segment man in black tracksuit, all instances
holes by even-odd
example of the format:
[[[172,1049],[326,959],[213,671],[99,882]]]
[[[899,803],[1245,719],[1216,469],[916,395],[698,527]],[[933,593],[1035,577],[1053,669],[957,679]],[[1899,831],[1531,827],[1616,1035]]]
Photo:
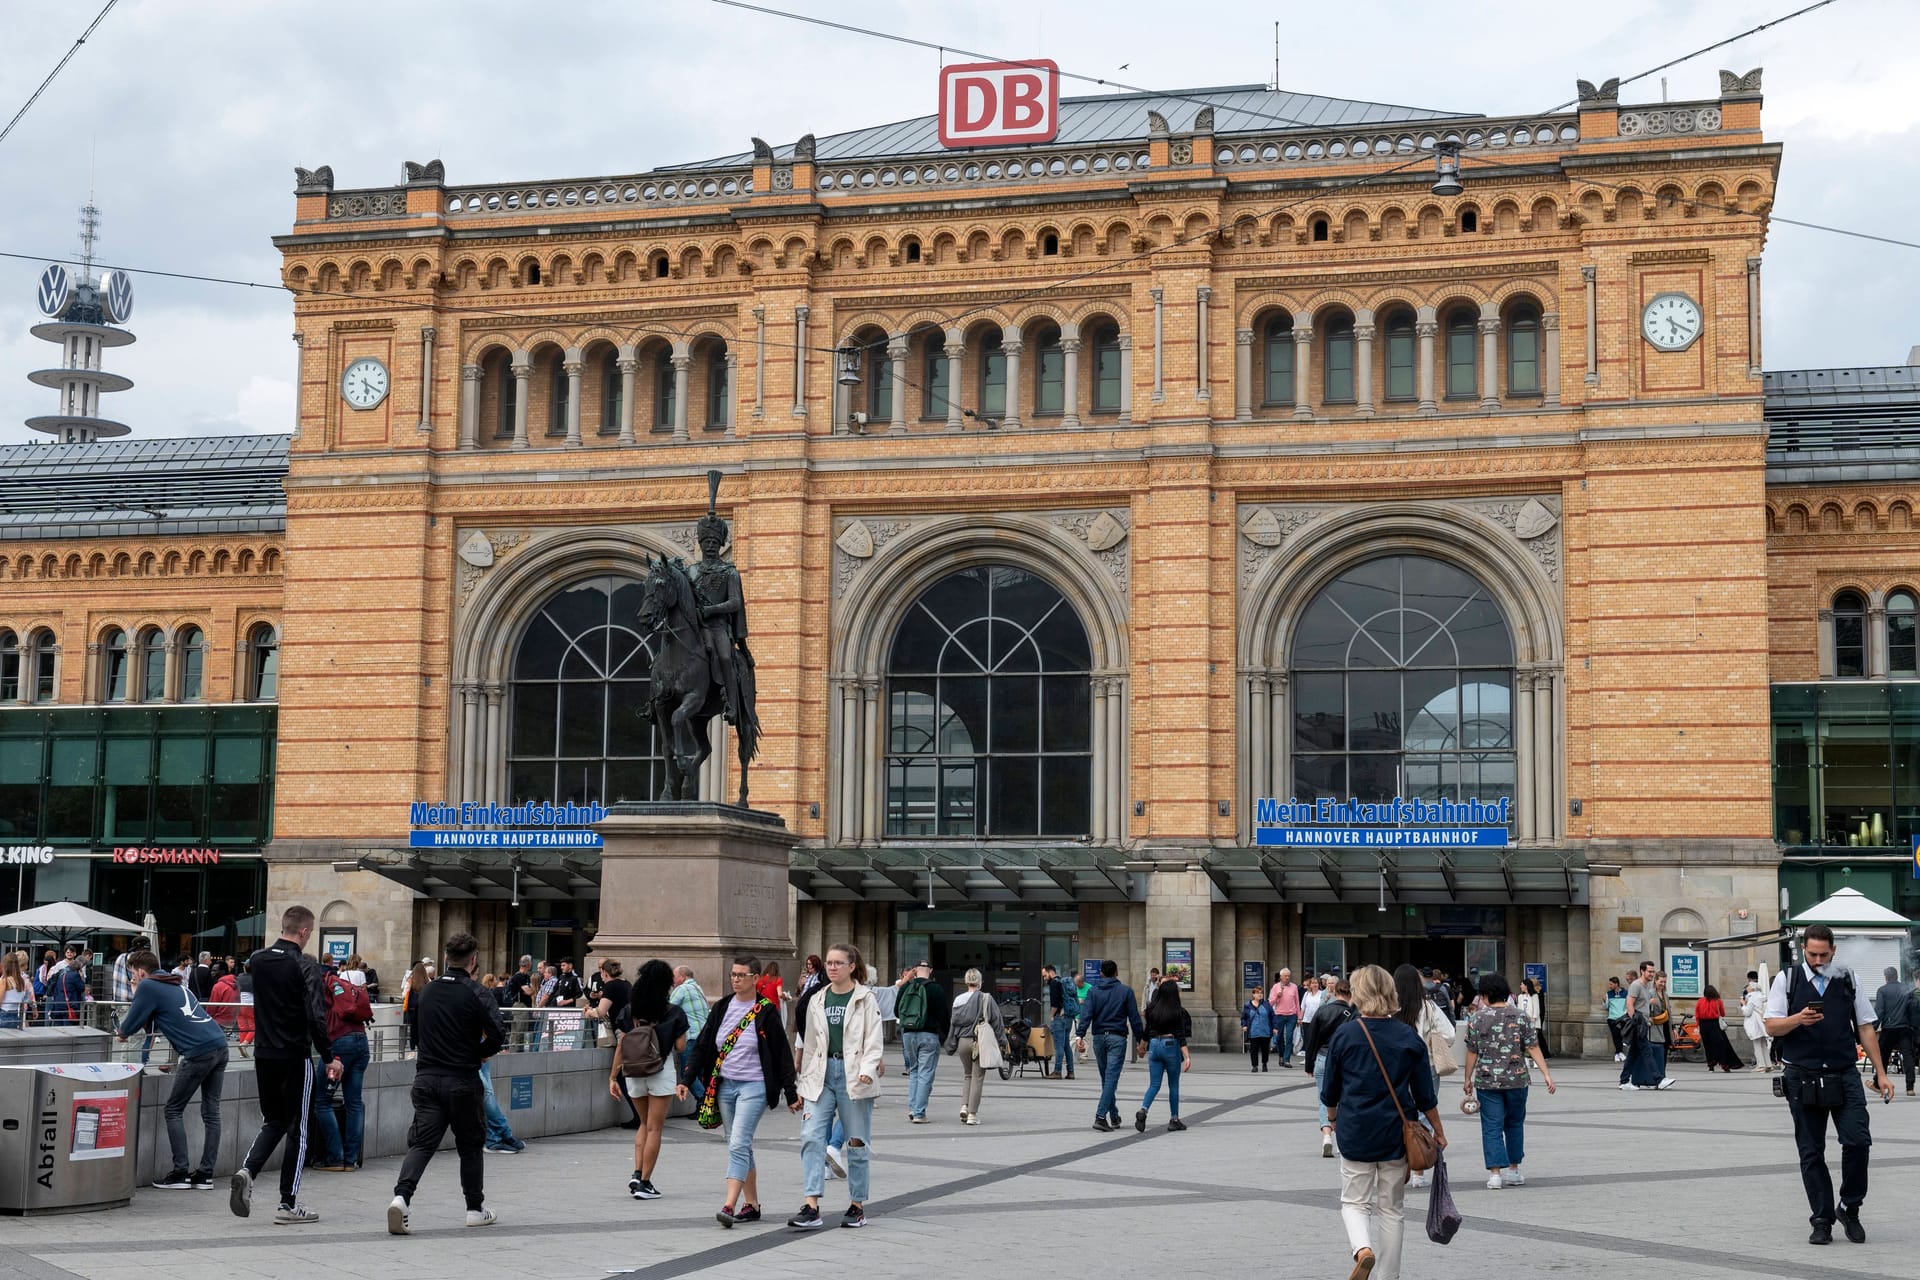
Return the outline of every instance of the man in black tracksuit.
[[[280,1198],[273,1222],[282,1226],[318,1222],[318,1211],[298,1204],[297,1195],[306,1158],[307,1128],[314,1081],[314,1052],[326,1065],[328,1079],[338,1080],[345,1067],[333,1053],[329,1040],[320,966],[303,951],[315,927],[312,910],[296,905],[284,911],[279,940],[248,958],[254,1001],[256,1080],[263,1123],[243,1163],[231,1180],[230,1208],[237,1216],[249,1217],[253,1182],[284,1137],[289,1141],[280,1168]]]
[[[410,1234],[410,1202],[422,1175],[450,1126],[453,1130],[466,1206],[465,1226],[492,1226],[496,1216],[484,1206],[484,1156],[485,1124],[479,1068],[482,1062],[501,1051],[505,1040],[497,1001],[474,981],[478,944],[472,934],[458,933],[447,939],[444,972],[419,994],[417,1072],[410,1094],[415,1113],[408,1134],[408,1148],[387,1214],[390,1234]]]

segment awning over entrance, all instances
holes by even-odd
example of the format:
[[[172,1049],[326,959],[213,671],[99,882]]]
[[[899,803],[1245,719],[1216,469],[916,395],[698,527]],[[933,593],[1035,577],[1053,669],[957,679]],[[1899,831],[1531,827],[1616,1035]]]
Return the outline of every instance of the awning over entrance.
[[[432,898],[449,900],[530,901],[569,902],[600,897],[601,865],[598,850],[561,853],[491,851],[415,850],[384,857],[366,854],[353,863],[335,863],[335,870],[359,869],[373,872]]]
[[[1123,902],[1133,899],[1131,878],[1123,861],[1111,852],[1074,847],[938,847],[855,849],[795,849],[790,861],[789,880],[807,897],[824,902],[913,902],[946,901],[1069,904],[1085,902]]]

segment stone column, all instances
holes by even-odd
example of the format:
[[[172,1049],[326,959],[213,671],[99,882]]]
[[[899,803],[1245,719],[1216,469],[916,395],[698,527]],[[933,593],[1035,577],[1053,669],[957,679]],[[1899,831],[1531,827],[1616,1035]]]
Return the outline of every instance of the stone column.
[[[1480,407],[1483,412],[1496,412],[1501,406],[1498,360],[1498,341],[1501,324],[1496,304],[1489,302],[1482,305],[1478,324],[1481,364],[1481,392]]]
[[[1837,671],[1836,637],[1833,610],[1824,608],[1817,612],[1817,672],[1820,679],[1832,679]]]
[[[1539,670],[1534,677],[1533,717],[1535,752],[1535,787],[1534,828],[1537,841],[1551,843],[1558,829],[1559,805],[1557,794],[1557,747],[1554,729],[1555,713],[1555,674],[1550,670]]]
[[[1890,665],[1886,621],[1887,614],[1884,591],[1874,590],[1869,596],[1866,617],[1867,636],[1866,653],[1866,674],[1869,679],[1887,679]]]
[[[881,830],[878,813],[880,789],[874,784],[884,772],[880,719],[881,687],[878,679],[863,679],[858,683],[862,712],[862,754],[857,762],[859,774],[865,784],[860,787],[862,843],[877,843]]]
[[[421,357],[420,418],[417,429],[422,434],[431,433],[434,343],[436,331],[433,326],[423,326],[420,331],[422,350]]]
[[[792,411],[796,417],[805,417],[807,413],[805,398],[807,323],[810,312],[810,306],[799,305],[795,309],[794,389]]]
[[[836,825],[842,844],[855,844],[861,839],[859,791],[861,717],[858,682],[851,677],[842,677],[840,683],[839,799]]]
[[[1252,413],[1253,369],[1253,352],[1254,332],[1250,329],[1237,329],[1235,336],[1235,421],[1251,421]]]
[[[1124,676],[1116,676],[1109,679],[1104,770],[1106,774],[1108,828],[1111,840],[1124,840],[1127,830],[1127,763],[1128,685]]]
[[[296,347],[295,387],[296,385],[295,408],[290,438],[297,441],[301,435],[301,389],[304,384],[304,332],[296,331],[289,336]]]
[[[1021,425],[1020,412],[1021,371],[1024,342],[1021,330],[1003,331],[1002,348],[1005,357],[1006,387],[1006,399],[1002,425],[1003,429],[1018,429]]]
[[[1152,372],[1153,382],[1152,400],[1155,404],[1164,402],[1164,290],[1156,287],[1149,291],[1153,304],[1153,330],[1154,346]]]
[[[562,367],[568,381],[568,402],[565,424],[565,447],[578,448],[582,446],[581,429],[581,418],[584,364],[581,352],[577,348],[567,351]]]
[[[1263,796],[1272,794],[1264,784],[1271,776],[1272,683],[1266,675],[1257,673],[1249,677],[1249,723],[1248,792],[1241,799],[1240,829],[1247,833],[1247,843],[1252,841],[1255,801]]]
[[[1417,413],[1422,416],[1437,416],[1438,410],[1435,388],[1434,362],[1435,356],[1435,338],[1439,327],[1432,307],[1421,307],[1417,312],[1415,329],[1418,341],[1418,394]]]
[[[691,354],[676,343],[670,359],[674,374],[674,402],[672,424],[672,439],[678,444],[689,440],[688,420],[688,408]]]
[[[1204,401],[1211,400],[1209,371],[1210,356],[1208,330],[1208,316],[1211,288],[1207,286],[1200,286],[1197,290],[1196,323],[1196,348],[1197,398]]]
[[[1586,331],[1585,336],[1585,381],[1587,385],[1599,385],[1597,362],[1597,266],[1586,265],[1581,267],[1584,290]]]
[[[1518,843],[1530,843],[1534,827],[1534,757],[1538,748],[1533,735],[1533,667],[1520,666],[1514,669],[1512,703],[1510,708],[1512,733],[1517,767],[1516,772],[1514,838]]]
[[[1064,428],[1077,428],[1082,424],[1078,415],[1079,391],[1079,353],[1082,345],[1076,326],[1070,326],[1073,331],[1073,336],[1062,335],[1064,393],[1063,398],[1063,415],[1060,425]]]
[[[722,400],[722,425],[724,438],[734,438],[736,434],[736,425],[738,354],[730,346],[725,355],[726,381],[725,393]]]
[[[618,348],[615,364],[620,374],[622,391],[621,409],[618,427],[618,441],[622,446],[635,444],[634,415],[637,376],[637,359],[634,344],[625,344]]]
[[[1270,770],[1267,780],[1268,794],[1282,799],[1292,794],[1290,767],[1291,737],[1292,729],[1288,705],[1289,675],[1284,671],[1271,671],[1268,676],[1270,689],[1269,698],[1272,729],[1269,740]]]
[[[1543,407],[1554,408],[1561,405],[1560,337],[1559,316],[1557,312],[1546,312],[1541,317],[1543,372],[1542,377]]]
[[[894,334],[890,338],[886,348],[889,364],[891,421],[889,427],[889,434],[904,434],[908,431],[906,405],[907,385],[905,365],[909,352],[908,335]]]
[[[479,404],[483,371],[479,366],[467,365],[461,368],[461,382],[459,447],[463,449],[475,449],[477,445]]]
[[[1356,415],[1363,418],[1373,417],[1375,410],[1373,395],[1373,343],[1375,335],[1374,314],[1370,309],[1363,309],[1357,313],[1354,331],[1355,357]]]
[[[1762,377],[1761,350],[1761,292],[1760,285],[1761,257],[1755,256],[1746,259],[1746,270],[1748,321],[1747,327],[1748,343],[1748,373],[1750,377]]]
[[[504,766],[502,708],[504,685],[491,681],[483,686],[485,702],[484,751],[479,767],[483,803],[497,803],[502,799]]]
[[[961,385],[965,347],[964,332],[957,329],[948,329],[944,349],[946,364],[947,401],[945,431],[956,432],[962,430],[962,408]]]
[[[1121,367],[1120,404],[1119,421],[1125,423],[1132,423],[1133,391],[1133,355],[1130,335],[1124,334],[1118,338]]]
[[[1108,679],[1096,675],[1090,682],[1092,699],[1091,716],[1091,739],[1096,755],[1091,772],[1090,799],[1090,840],[1098,846],[1107,840],[1107,807],[1108,803],[1104,762],[1098,755],[1104,750],[1108,702]]]
[[[514,353],[510,367],[515,384],[514,429],[512,448],[516,450],[529,449],[528,426],[529,397],[531,369],[529,353],[522,351]]]
[[[1295,403],[1294,418],[1302,420],[1311,420],[1314,416],[1314,407],[1311,393],[1313,328],[1311,315],[1296,318],[1293,331],[1295,351]]]
[[[755,306],[750,310],[756,324],[756,358],[753,418],[765,418],[766,327],[764,306]]]
[[[481,690],[478,682],[466,681],[458,686],[461,700],[460,783],[455,801],[477,801],[480,797],[479,777],[484,747],[482,732]]]

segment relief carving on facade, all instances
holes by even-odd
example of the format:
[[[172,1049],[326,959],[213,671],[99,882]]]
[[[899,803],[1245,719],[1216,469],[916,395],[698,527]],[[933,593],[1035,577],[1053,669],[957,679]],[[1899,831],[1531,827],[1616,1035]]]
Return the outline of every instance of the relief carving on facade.
[[[1239,584],[1242,591],[1249,589],[1267,562],[1299,529],[1321,516],[1343,508],[1336,504],[1265,504],[1243,507],[1240,525]]]
[[[1090,555],[1107,571],[1123,594],[1130,589],[1130,555],[1126,545],[1130,532],[1130,513],[1124,508],[1109,508],[1095,511],[1052,513],[1049,517],[1054,524],[1071,533],[1085,544]]]
[[[837,600],[843,597],[849,585],[874,556],[896,537],[914,525],[916,521],[858,517],[839,520],[833,560],[833,598]]]
[[[505,562],[557,540],[571,539],[595,531],[597,527],[474,529],[458,538],[455,587],[457,608],[464,610],[472,600],[481,584]],[[637,532],[646,531],[654,542],[665,542],[690,559],[699,555],[692,521],[660,524],[613,526]]]

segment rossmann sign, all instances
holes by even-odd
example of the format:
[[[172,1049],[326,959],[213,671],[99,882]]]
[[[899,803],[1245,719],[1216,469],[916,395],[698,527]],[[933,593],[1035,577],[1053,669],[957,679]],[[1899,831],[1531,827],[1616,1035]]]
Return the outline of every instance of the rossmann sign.
[[[1042,143],[1054,139],[1059,127],[1059,70],[1050,59],[1020,62],[959,64],[943,67],[940,78],[939,137],[944,147]]]

